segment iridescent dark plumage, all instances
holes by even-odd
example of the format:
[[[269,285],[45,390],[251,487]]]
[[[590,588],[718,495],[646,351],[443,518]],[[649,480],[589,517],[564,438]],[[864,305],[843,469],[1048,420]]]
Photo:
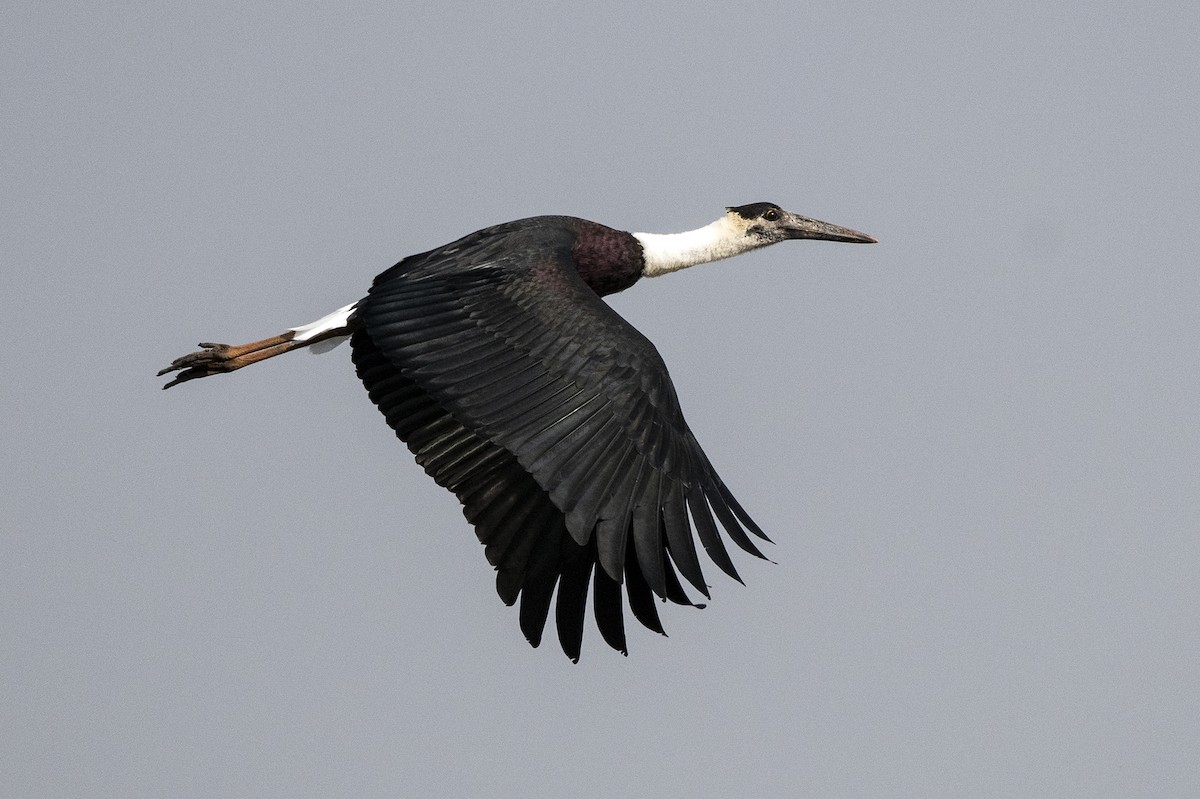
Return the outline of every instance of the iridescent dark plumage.
[[[690,605],[683,581],[708,597],[694,538],[721,570],[739,580],[720,530],[742,549],[762,558],[751,537],[767,539],[717,475],[684,420],[666,368],[654,346],[599,298],[633,285],[638,279],[755,248],[785,237],[870,241],[865,235],[792,215],[767,203],[730,209],[723,221],[683,235],[632,234],[571,217],[535,217],[486,228],[444,246],[406,258],[376,278],[366,298],[315,323],[240,348],[204,344],[205,350],[176,360],[166,371],[182,370],[175,383],[235,369],[295,348],[349,334],[356,371],[391,427],[434,481],[455,493],[497,573],[497,592],[507,605],[520,601],[520,626],[532,645],[540,643],[553,601],[560,644],[573,661],[579,657],[590,587],[597,626],[607,644],[626,652],[621,584],[633,615],[646,627],[662,633],[655,597]]]

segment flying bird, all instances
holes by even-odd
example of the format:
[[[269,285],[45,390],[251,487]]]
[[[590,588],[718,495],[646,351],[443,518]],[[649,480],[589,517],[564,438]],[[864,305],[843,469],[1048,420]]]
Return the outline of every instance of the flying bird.
[[[654,277],[788,240],[806,239],[873,244],[867,234],[790,213],[770,202],[735,206],[703,228],[675,234],[630,233],[568,216],[536,216],[489,227],[427,252],[409,256],[376,277],[366,297],[312,323],[239,347],[205,342],[158,374],[179,373],[163,387],[234,370],[299,348],[329,349],[349,336],[353,362],[370,398],[431,478],[457,496],[495,571],[498,595],[509,606],[520,600],[519,625],[533,647],[540,644],[552,605],[561,648],[572,661],[579,660],[590,585],[596,627],[609,646],[627,654],[621,585],[633,616],[649,629],[664,635],[654,598],[694,606],[679,577],[708,599],[695,539],[718,569],[741,582],[719,529],[742,550],[763,558],[753,539],[769,540],[721,480],[686,423],[665,364],[652,344],[600,298],[627,289],[643,277]]]

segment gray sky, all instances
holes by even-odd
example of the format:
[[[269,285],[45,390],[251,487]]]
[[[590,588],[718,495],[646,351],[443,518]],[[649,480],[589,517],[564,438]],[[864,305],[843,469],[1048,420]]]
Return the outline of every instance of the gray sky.
[[[1195,4],[955,3],[639,3],[343,4],[289,11],[273,3],[7,3],[0,15],[0,309],[5,327],[0,528],[0,796],[412,796],[1200,796],[1200,422],[1200,299],[1194,227],[1200,211],[1200,12]],[[343,348],[318,358],[301,354],[162,394],[154,372],[201,340],[247,342],[311,320],[361,296],[375,274],[398,259],[489,224],[537,213],[570,213],[628,229],[670,232],[709,223],[725,206],[761,200],[876,235],[874,248],[799,242],[638,285],[612,303],[661,348],[698,439],[736,494],[775,540],[772,565],[740,558],[746,588],[709,569],[714,598],[707,610],[665,609],[668,639],[632,629],[628,660],[607,649],[592,626],[576,667],[552,643],[532,651],[494,592],[491,572],[453,497],[428,481],[367,400]]]

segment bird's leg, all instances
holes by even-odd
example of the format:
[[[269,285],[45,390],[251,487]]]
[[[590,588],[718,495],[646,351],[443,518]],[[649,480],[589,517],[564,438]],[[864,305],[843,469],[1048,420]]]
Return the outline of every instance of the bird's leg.
[[[213,343],[200,343],[201,350],[175,359],[170,366],[159,372],[159,376],[176,371],[181,373],[162,387],[166,389],[185,381],[221,373],[231,372],[256,362],[300,348],[349,336],[357,329],[358,321],[355,315],[357,303],[351,303],[309,324],[290,329],[280,335],[247,344],[233,346]]]
[[[231,372],[251,364],[312,344],[313,340],[296,340],[296,331],[290,330],[277,336],[241,345],[229,345],[214,343],[200,343],[201,350],[183,356],[174,360],[171,365],[159,372],[160,376],[176,371],[181,373],[162,387],[166,389],[185,381],[217,374]]]

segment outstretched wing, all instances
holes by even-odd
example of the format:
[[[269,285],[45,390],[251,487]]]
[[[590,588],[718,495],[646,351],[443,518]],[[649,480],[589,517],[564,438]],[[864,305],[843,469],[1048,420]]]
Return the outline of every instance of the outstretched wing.
[[[430,475],[457,495],[498,573],[497,590],[509,605],[521,594],[521,625],[529,640],[538,644],[557,583],[557,624],[565,652],[577,659],[593,565],[596,620],[607,642],[625,651],[619,585],[624,582],[632,611],[649,628],[662,632],[650,593],[679,602],[688,602],[675,570],[706,597],[708,593],[694,543],[692,524],[709,557],[729,575],[739,580],[716,523],[743,549],[761,557],[747,532],[766,539],[716,474],[686,424],[663,361],[651,343],[611,309],[581,280],[570,260],[571,239],[549,226],[531,231],[495,228],[402,263],[380,276],[357,310],[363,327],[352,340],[356,367],[375,402]]]

